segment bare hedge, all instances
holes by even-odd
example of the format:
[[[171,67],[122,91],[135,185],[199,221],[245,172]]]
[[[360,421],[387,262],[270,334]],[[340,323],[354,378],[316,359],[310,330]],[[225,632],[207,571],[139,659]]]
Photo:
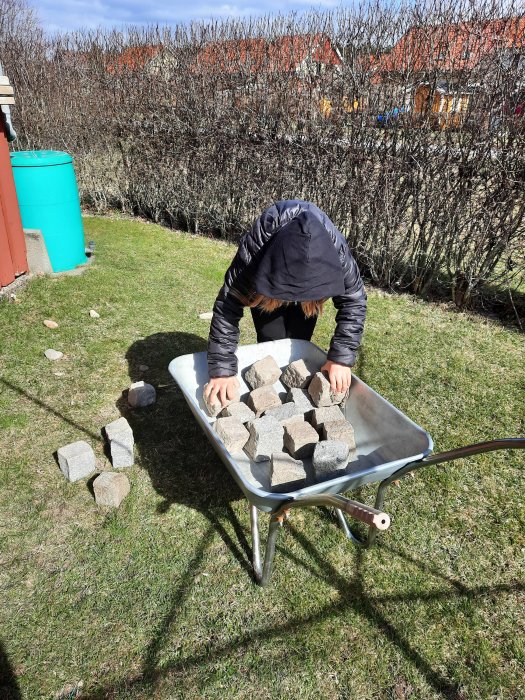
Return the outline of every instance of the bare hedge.
[[[525,273],[525,119],[520,109],[525,93],[525,36],[518,11],[507,2],[470,3],[463,0],[432,0],[424,4],[388,5],[373,0],[348,11],[194,24],[173,27],[75,33],[50,37],[43,34],[32,14],[15,0],[7,0],[25,12],[15,13],[19,26],[0,26],[0,55],[16,89],[17,103],[13,118],[20,136],[15,148],[60,148],[74,154],[83,203],[99,211],[117,208],[189,231],[235,239],[264,207],[277,199],[302,198],[316,202],[343,229],[366,275],[380,285],[423,293],[437,286],[447,289],[458,306],[468,305],[481,289],[507,290],[523,284]],[[417,89],[429,106],[447,99],[451,112],[414,109]],[[343,62],[327,59],[333,49]]]

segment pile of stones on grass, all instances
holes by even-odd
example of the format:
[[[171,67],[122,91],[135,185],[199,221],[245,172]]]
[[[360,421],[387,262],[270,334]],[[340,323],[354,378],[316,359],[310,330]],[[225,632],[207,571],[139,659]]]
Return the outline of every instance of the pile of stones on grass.
[[[96,461],[95,454],[91,446],[85,440],[80,440],[61,447],[57,450],[58,463],[63,474],[71,482],[76,482],[89,476],[96,470]],[[134,437],[131,427],[125,417],[121,417],[104,427],[103,432],[113,468],[120,470],[134,465]],[[93,480],[93,490],[96,503],[103,506],[118,507],[130,491],[130,484],[126,475],[121,472],[109,471],[103,471]],[[142,381],[131,385],[128,392],[128,402],[131,407],[136,408],[150,405],[156,401],[156,393],[153,386]]]
[[[207,413],[216,419],[214,427],[226,448],[232,454],[243,451],[255,462],[270,461],[270,485],[275,491],[294,481],[292,489],[301,488],[309,481],[304,460],[311,459],[316,481],[335,476],[335,472],[345,469],[350,461],[356,458],[356,449],[353,426],[345,418],[343,411],[346,394],[333,392],[325,374],[319,371],[312,374],[303,360],[294,361],[282,372],[273,357],[267,356],[250,366],[243,377],[252,390],[244,403],[237,394],[224,408],[217,398],[212,403],[204,398]],[[289,390],[284,403],[272,385],[279,380]]]

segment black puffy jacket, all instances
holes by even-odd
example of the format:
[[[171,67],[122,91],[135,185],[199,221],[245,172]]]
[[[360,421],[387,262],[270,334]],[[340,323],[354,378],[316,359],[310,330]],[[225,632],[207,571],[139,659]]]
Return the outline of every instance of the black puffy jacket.
[[[292,220],[310,222],[312,230],[321,232],[322,243],[326,232],[326,245],[333,245],[341,266],[341,275],[334,283],[334,289],[345,291],[332,297],[337,310],[336,327],[328,354],[328,359],[350,366],[354,364],[356,351],[361,341],[366,311],[366,296],[357,265],[342,234],[322,211],[312,203],[298,200],[288,200],[275,203],[263,212],[248,231],[241,238],[238,250],[226,273],[224,283],[215,302],[208,343],[208,365],[210,377],[226,377],[236,375],[238,371],[236,353],[239,336],[239,321],[243,314],[244,305],[238,296],[243,297],[253,284],[261,260],[272,246],[266,244],[284,227],[293,225]],[[331,250],[326,249],[326,259],[336,259]],[[304,291],[308,289],[308,279],[305,279],[303,297],[312,300]],[[323,268],[323,256],[318,256],[316,265]],[[286,297],[275,295],[275,298],[285,298],[289,301],[294,301],[288,293]],[[334,276],[333,266],[329,275]]]

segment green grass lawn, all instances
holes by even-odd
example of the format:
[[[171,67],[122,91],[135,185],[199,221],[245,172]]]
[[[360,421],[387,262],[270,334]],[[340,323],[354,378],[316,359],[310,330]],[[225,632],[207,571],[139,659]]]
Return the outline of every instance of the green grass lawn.
[[[273,577],[265,590],[253,584],[250,573],[249,514],[247,503],[200,430],[166,368],[174,356],[205,349],[208,326],[197,314],[210,309],[235,247],[125,219],[85,218],[86,238],[96,240],[96,260],[82,276],[34,279],[18,296],[20,304],[0,303],[0,673],[0,698],[168,699],[179,698],[497,699],[525,697],[525,511],[522,497],[524,452],[499,452],[424,470],[389,491],[385,506],[393,522],[376,547],[362,553],[344,538],[331,514],[323,510],[294,511],[279,537]],[[438,451],[486,439],[523,435],[525,371],[523,336],[496,323],[404,297],[371,291],[364,341],[356,374],[431,433]],[[52,454],[67,442],[85,438],[95,449],[99,469],[108,469],[100,429],[123,413],[128,417],[136,437],[136,466],[127,471],[132,484],[131,494],[116,512],[96,507],[86,482],[67,483]],[[156,385],[159,400],[153,407],[131,411],[121,393],[139,377]],[[332,307],[318,325],[314,341],[327,348],[334,325]],[[42,355],[48,346],[65,352],[65,359],[52,363]],[[243,320],[241,342],[252,342],[255,336],[247,317]],[[374,487],[365,487],[353,496],[372,504]],[[43,326],[47,317],[60,323],[55,331]],[[92,307],[100,313],[99,320],[88,317]]]

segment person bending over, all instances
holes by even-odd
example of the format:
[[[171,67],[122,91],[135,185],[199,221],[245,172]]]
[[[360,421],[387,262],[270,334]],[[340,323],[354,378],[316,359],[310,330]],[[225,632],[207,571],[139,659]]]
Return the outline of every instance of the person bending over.
[[[239,323],[245,307],[250,307],[259,342],[289,338],[310,340],[318,317],[327,299],[331,297],[337,310],[335,331],[330,344],[327,361],[321,369],[327,372],[333,391],[346,392],[351,382],[351,368],[354,364],[364,328],[367,298],[357,265],[343,236],[324,212],[312,203],[299,200],[287,200],[274,203],[257,218],[249,231],[241,237],[238,250],[225,275],[224,283],[215,301],[208,342],[208,370],[210,379],[205,393],[212,401],[217,395],[223,406],[239,386],[236,351],[239,338]]]

